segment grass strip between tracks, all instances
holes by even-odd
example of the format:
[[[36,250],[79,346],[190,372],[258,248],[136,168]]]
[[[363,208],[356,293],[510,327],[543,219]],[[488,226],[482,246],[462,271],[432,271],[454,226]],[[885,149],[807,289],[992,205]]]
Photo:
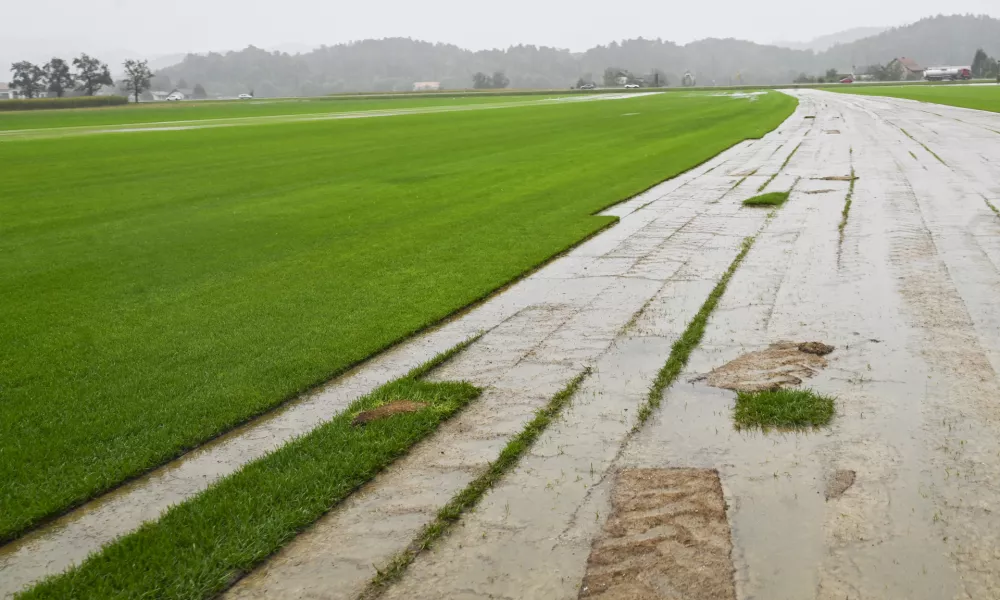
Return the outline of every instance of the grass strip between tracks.
[[[660,404],[664,393],[683,371],[693,351],[701,341],[709,318],[725,292],[729,282],[753,246],[756,237],[748,237],[743,240],[741,249],[683,333],[673,345],[668,359],[657,375],[648,393],[646,401],[639,410],[637,421],[633,428],[633,432],[638,431]]]
[[[517,465],[520,459],[532,446],[549,425],[569,402],[591,370],[587,368],[550,399],[547,405],[538,410],[533,418],[518,435],[511,439],[488,469],[454,497],[438,513],[435,519],[425,527],[406,549],[391,560],[384,568],[380,569],[361,595],[361,600],[372,600],[381,596],[390,584],[399,579],[418,555],[449,531],[465,512],[476,505],[486,493],[512,469]]]
[[[168,510],[157,522],[151,522],[106,547],[66,573],[49,578],[17,597],[22,598],[210,598],[225,590],[400,456],[474,399],[482,390],[466,382],[429,382],[419,379],[472,343],[467,341],[395,380],[358,399],[333,420],[234,473],[197,496]],[[357,414],[401,399],[428,405],[416,412],[398,414],[357,427],[351,424]]]

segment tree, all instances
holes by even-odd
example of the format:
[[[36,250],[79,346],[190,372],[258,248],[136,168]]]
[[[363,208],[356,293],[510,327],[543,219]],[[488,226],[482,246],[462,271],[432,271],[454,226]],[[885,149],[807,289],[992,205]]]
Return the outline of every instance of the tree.
[[[193,97],[196,99],[207,99],[208,95],[204,87],[198,82],[193,89]]]
[[[473,89],[487,89],[491,86],[492,82],[489,76],[481,72],[476,72],[473,76]]]
[[[900,81],[904,79],[905,72],[902,64],[899,60],[895,60],[885,67],[886,78],[885,81]]]
[[[73,64],[77,71],[76,78],[80,83],[77,89],[84,92],[88,96],[93,96],[101,86],[115,85],[114,84],[107,64],[95,58],[89,56],[84,52],[77,58],[73,59]]]
[[[827,70],[825,78],[828,82],[835,82],[839,80],[840,76],[838,70],[833,68]]]
[[[64,60],[60,58],[53,57],[44,67],[46,80],[48,85],[48,92],[54,92],[58,97],[62,97],[67,90],[72,90],[76,83],[76,79],[70,72],[69,64]]]
[[[991,73],[993,64],[995,61],[987,55],[985,51],[980,48],[976,52],[971,68],[973,77],[980,78],[989,77]]]
[[[188,87],[186,80],[182,78],[178,81],[177,85],[177,89],[187,89]]]
[[[494,89],[502,89],[507,88],[510,83],[509,78],[501,71],[495,71],[492,77],[491,86]]]
[[[45,83],[45,72],[42,68],[27,61],[20,61],[22,62],[13,63],[10,70],[14,75],[11,82],[12,87],[18,89],[22,94],[28,98],[35,98],[43,90]]]
[[[621,76],[628,76],[628,72],[623,69],[612,67],[610,67],[605,69],[603,76],[603,85],[606,87],[613,87],[619,85],[618,81]]]
[[[138,104],[141,93],[150,87],[150,81],[153,75],[149,68],[146,60],[141,61],[129,59],[124,62],[125,76],[123,83],[126,90],[134,95],[135,100]]]

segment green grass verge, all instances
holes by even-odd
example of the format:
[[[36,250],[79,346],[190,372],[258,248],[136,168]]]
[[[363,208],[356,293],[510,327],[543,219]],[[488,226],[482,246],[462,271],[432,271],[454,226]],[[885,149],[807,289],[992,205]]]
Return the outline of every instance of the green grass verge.
[[[192,499],[169,509],[161,518],[108,545],[73,570],[47,579],[18,598],[135,598],[188,599],[213,597],[261,562],[421,440],[481,393],[479,389],[468,383],[422,381],[420,377],[464,348],[464,343],[352,403],[347,410],[316,430],[249,464]],[[403,413],[355,427],[350,422],[359,413],[398,400],[426,403],[427,407],[417,412]]]
[[[144,472],[272,408],[482,298],[616,220],[594,213],[704,162],[734,144],[769,133],[795,110],[795,99],[774,92],[751,101],[726,97],[667,95],[494,110],[215,129],[106,135],[0,143],[0,165],[18,176],[0,178],[0,408],[0,541],[8,540],[40,522]]]
[[[755,238],[749,237],[743,240],[741,249],[683,333],[672,345],[671,352],[665,364],[659,371],[647,395],[646,401],[639,410],[637,421],[633,428],[633,432],[638,431],[661,403],[665,392],[681,374],[689,359],[691,354],[701,341],[709,318],[724,294],[729,282],[753,245]]]
[[[373,600],[381,595],[388,586],[399,578],[420,553],[429,548],[451,528],[467,510],[475,507],[485,494],[511,470],[517,465],[521,457],[531,448],[538,438],[568,403],[590,372],[589,367],[549,400],[547,405],[536,412],[535,416],[518,435],[511,439],[488,469],[454,497],[440,510],[433,521],[424,527],[407,549],[396,556],[384,567],[380,569],[361,595],[360,600]]]
[[[743,206],[760,207],[774,207],[783,205],[788,199],[791,193],[787,192],[772,192],[766,194],[758,195],[747,199],[742,202]]]
[[[733,416],[737,429],[759,428],[766,431],[772,428],[783,429],[798,429],[819,427],[829,423],[835,412],[834,399],[826,396],[819,395],[810,390],[790,389],[773,390],[754,392],[738,392]]]
[[[829,90],[831,91],[860,95],[892,97],[987,111],[1000,112],[1000,86],[976,86],[947,84],[939,85],[920,85],[892,86],[868,88],[864,87],[842,87]]]

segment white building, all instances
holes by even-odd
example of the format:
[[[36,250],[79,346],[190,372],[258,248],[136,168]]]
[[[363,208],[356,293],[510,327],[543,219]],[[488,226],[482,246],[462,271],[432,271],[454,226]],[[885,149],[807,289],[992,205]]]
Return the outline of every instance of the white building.
[[[413,91],[417,92],[422,91],[440,91],[441,87],[441,82],[415,82],[413,85]]]

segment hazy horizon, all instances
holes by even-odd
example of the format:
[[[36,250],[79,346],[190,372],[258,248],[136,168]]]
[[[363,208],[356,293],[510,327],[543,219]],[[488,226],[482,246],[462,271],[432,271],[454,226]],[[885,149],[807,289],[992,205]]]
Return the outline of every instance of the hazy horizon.
[[[428,0],[419,4],[397,0],[363,4],[320,3],[313,0],[285,0],[276,11],[274,3],[257,0],[219,0],[209,3],[199,0],[175,0],[166,14],[135,0],[95,0],[82,4],[59,0],[37,0],[31,3],[18,3],[1,11],[7,22],[19,22],[18,33],[0,37],[0,56],[64,54],[85,51],[91,53],[137,54],[143,57],[241,49],[249,45],[287,51],[304,51],[322,44],[330,45],[369,38],[402,37],[452,44],[475,51],[527,43],[581,51],[594,46],[636,37],[660,38],[682,44],[705,38],[739,38],[759,43],[802,42],[856,27],[905,25],[936,14],[984,14],[1000,18],[1000,5],[993,0],[956,0],[945,5],[939,0],[913,0],[878,3],[844,0],[834,5],[817,5],[790,0],[769,0],[750,4],[730,0],[673,8],[644,0],[621,0],[611,5],[590,0],[568,1],[511,0],[492,13],[458,0]]]

